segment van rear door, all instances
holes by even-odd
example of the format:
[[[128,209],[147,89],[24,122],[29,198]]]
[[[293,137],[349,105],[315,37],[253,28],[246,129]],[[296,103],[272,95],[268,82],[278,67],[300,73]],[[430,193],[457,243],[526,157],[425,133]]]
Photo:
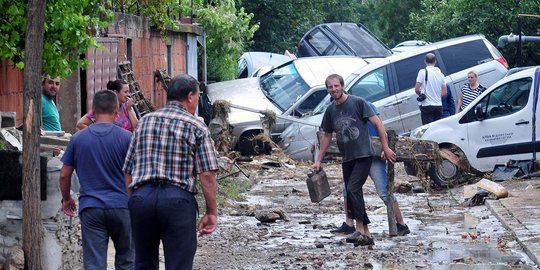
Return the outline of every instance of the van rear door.
[[[481,85],[487,88],[502,78],[503,78],[507,70],[501,63],[497,61],[492,53],[483,39],[468,41],[469,42],[460,43],[445,47],[440,47],[438,51],[446,72],[446,75],[450,77],[454,85],[454,89],[459,91],[464,84],[467,83],[467,73],[472,70],[478,74],[478,80]]]
[[[532,159],[533,144],[532,139],[532,108],[533,93],[532,86],[533,78],[527,76],[503,84],[484,95],[480,96],[478,101],[473,101],[462,120],[470,119],[466,125],[468,136],[468,151],[467,156],[471,165],[481,171],[492,171],[495,164],[505,164],[509,160],[528,160]],[[477,120],[479,115],[482,120]]]

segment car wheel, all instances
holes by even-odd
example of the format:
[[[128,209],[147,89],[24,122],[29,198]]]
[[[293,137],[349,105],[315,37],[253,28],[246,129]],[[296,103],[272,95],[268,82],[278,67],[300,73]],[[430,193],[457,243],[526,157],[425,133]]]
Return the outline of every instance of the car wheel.
[[[443,159],[439,164],[435,163],[431,163],[429,169],[429,174],[430,178],[436,186],[443,188],[446,187],[450,188],[454,186],[459,183],[459,180],[463,174],[463,170],[456,165],[450,162],[449,160]]]
[[[415,162],[413,161],[404,161],[403,163],[405,171],[408,174],[406,175],[417,176],[417,167]]]
[[[243,156],[249,156],[261,154],[271,154],[272,146],[268,143],[263,141],[257,140],[252,140],[259,132],[251,132],[247,132],[241,136],[237,144],[237,149],[241,154]]]

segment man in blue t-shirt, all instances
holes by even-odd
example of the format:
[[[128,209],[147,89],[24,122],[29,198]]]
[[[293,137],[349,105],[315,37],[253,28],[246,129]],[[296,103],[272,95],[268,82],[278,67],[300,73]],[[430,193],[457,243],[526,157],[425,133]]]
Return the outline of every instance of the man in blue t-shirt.
[[[93,108],[96,118],[96,123],[74,134],[62,158],[63,166],[60,173],[60,187],[62,194],[62,207],[65,214],[72,217],[76,208],[76,204],[70,193],[72,172],[76,171],[80,182],[79,213],[82,228],[83,258],[84,269],[107,269],[107,249],[110,236],[114,244],[116,252],[115,261],[115,269],[133,269],[134,257],[130,218],[128,207],[128,194],[122,169],[131,138],[131,133],[114,124],[115,119],[118,112],[118,100],[116,94],[108,89],[95,93],[93,100]]]

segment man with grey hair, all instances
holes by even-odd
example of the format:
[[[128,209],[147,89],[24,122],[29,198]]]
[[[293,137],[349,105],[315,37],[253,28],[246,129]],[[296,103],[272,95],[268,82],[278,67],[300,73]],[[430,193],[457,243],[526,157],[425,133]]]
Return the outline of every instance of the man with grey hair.
[[[126,181],[132,190],[129,206],[136,252],[135,261],[135,269],[159,269],[159,258],[158,254],[160,239],[163,244],[166,269],[192,269],[197,243],[197,231],[200,236],[212,233],[216,229],[217,223],[216,185],[215,172],[218,168],[217,154],[208,127],[194,115],[198,104],[200,93],[197,80],[188,75],[180,75],[173,78],[167,87],[167,104],[162,108],[146,115],[141,119],[134,133],[124,166]],[[206,212],[196,228],[196,218],[198,214],[197,203],[194,196],[197,192],[196,182],[199,176],[206,203]]]
[[[441,97],[448,95],[445,81],[445,77],[441,72],[439,68],[435,66],[436,64],[436,56],[432,53],[428,53],[425,57],[424,62],[427,68],[419,70],[416,81],[415,90],[418,97],[417,99],[419,103],[422,123],[424,125],[440,119],[442,118],[442,104]]]

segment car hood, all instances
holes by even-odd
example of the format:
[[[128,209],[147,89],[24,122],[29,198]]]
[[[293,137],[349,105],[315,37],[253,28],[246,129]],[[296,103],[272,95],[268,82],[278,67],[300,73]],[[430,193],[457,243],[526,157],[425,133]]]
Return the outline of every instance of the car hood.
[[[275,106],[270,100],[268,100],[259,87],[258,78],[246,78],[215,83],[208,85],[207,92],[209,98],[212,104],[217,100],[228,100],[231,104],[244,107],[259,111],[269,110],[274,112],[279,115],[283,113],[280,109]],[[242,123],[242,125],[260,125],[260,120],[261,114],[242,109],[234,108],[234,106],[229,114],[229,123],[234,126],[238,123]],[[240,134],[232,134],[236,136]]]
[[[268,100],[259,87],[258,78],[248,78],[244,79],[233,80],[209,84],[207,90],[207,94],[212,104],[217,100],[228,100],[232,105],[236,105],[258,110],[272,110],[281,115],[281,110]]]

